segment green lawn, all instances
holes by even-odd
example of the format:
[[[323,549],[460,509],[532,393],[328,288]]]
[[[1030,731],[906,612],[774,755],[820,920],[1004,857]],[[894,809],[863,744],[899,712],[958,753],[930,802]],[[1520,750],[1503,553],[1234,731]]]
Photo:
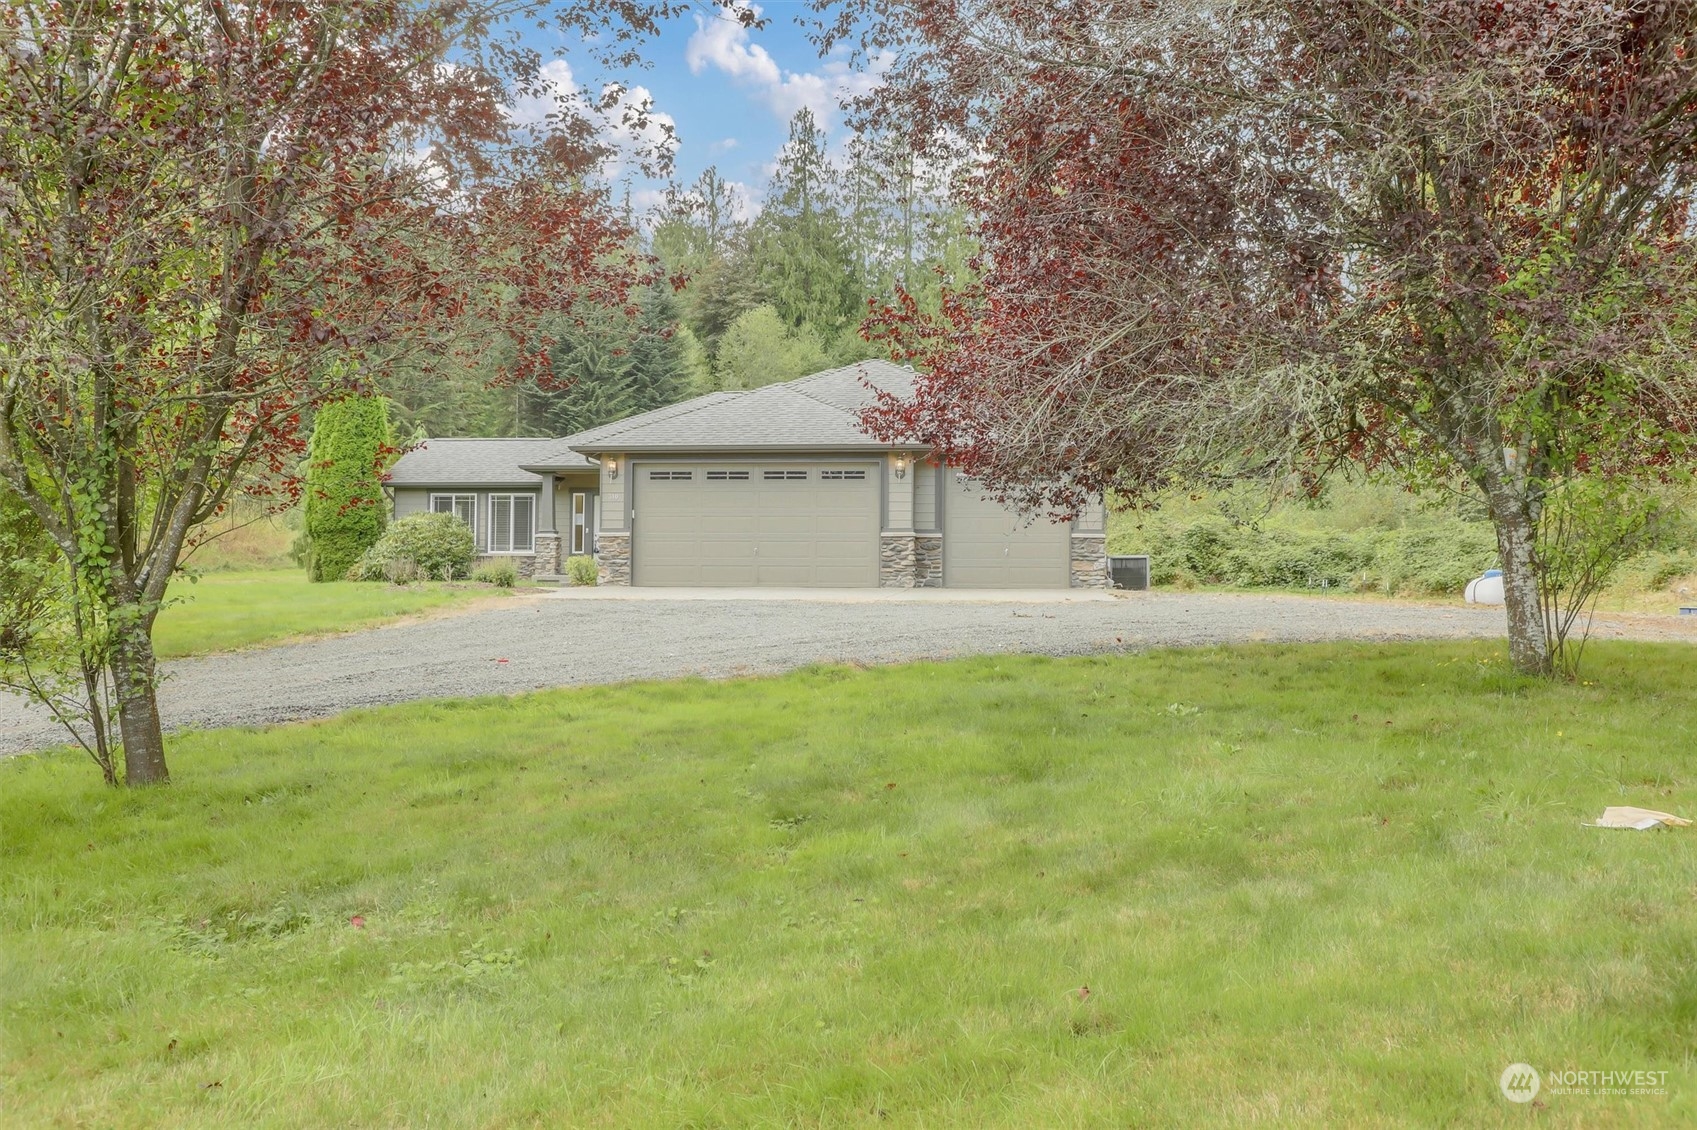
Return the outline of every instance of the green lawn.
[[[4,1119],[9,1126],[690,1126],[1693,1125],[1697,1111],[1697,829],[1642,834],[1580,827],[1610,803],[1697,810],[1697,649],[1594,643],[1586,686],[1526,686],[1504,672],[1497,644],[1250,647],[1075,660],[996,658],[870,670],[822,668],[774,679],[636,685],[371,710],[324,723],[186,735],[173,742],[174,786],[135,794],[103,790],[92,767],[66,753],[0,763]],[[1545,1070],[1666,1070],[1667,1095],[1542,1096],[1537,1107],[1510,1106],[1498,1093],[1499,1072],[1519,1059]]]
[[[429,583],[401,586],[377,583],[309,583],[301,569],[208,573],[195,582],[175,581],[156,624],[154,642],[159,656],[170,658],[280,642],[291,638],[365,628],[405,616],[459,607],[512,594],[486,585]]]

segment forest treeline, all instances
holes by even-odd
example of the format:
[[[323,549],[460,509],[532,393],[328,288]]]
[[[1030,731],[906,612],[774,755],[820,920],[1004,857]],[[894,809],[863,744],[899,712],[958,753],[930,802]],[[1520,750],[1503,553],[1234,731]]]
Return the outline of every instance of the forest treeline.
[[[481,364],[449,377],[397,370],[381,375],[399,436],[564,435],[714,390],[747,389],[883,354],[858,333],[870,300],[892,297],[901,286],[924,307],[935,307],[943,279],[962,277],[973,253],[964,213],[947,201],[947,164],[915,153],[896,139],[861,133],[835,156],[810,110],[796,113],[758,214],[746,220],[735,187],[710,166],[692,183],[672,185],[659,208],[645,218],[627,215],[644,252],[654,257],[665,277],[641,291],[637,316],[609,310],[555,328],[549,376],[513,383],[495,379],[511,358],[511,346],[494,339]]]

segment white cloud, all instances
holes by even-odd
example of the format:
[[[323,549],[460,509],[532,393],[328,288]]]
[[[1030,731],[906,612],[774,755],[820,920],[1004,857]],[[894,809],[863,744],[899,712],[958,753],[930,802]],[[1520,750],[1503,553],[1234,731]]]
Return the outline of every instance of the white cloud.
[[[686,45],[685,60],[692,73],[699,74],[711,66],[752,90],[780,120],[787,121],[803,107],[810,109],[823,128],[830,129],[841,102],[873,90],[879,83],[883,62],[875,59],[872,70],[859,73],[840,60],[827,60],[818,72],[801,72],[782,69],[765,48],[751,39],[751,30],[733,18],[711,14],[696,14],[696,30]],[[763,12],[759,6],[751,3],[745,7],[757,17]]]
[[[540,70],[543,89],[539,92],[520,96],[507,107],[507,117],[516,125],[530,127],[542,125],[550,115],[562,112],[581,112],[584,107],[570,66],[563,60],[556,59],[544,64]]]
[[[508,119],[520,127],[543,127],[551,115],[579,115],[598,122],[600,139],[614,151],[601,164],[599,173],[611,181],[639,167],[644,155],[674,145],[675,118],[652,107],[652,92],[640,84],[625,89],[610,110],[602,112],[585,100],[568,63],[556,58],[541,67],[542,91],[517,97],[507,108]]]
[[[722,154],[737,148],[740,144],[739,138],[729,137],[712,142],[709,146],[709,153],[715,155]]]
[[[732,217],[735,222],[742,223],[752,220],[759,210],[762,202],[762,194],[746,183],[738,181],[725,181],[725,185],[733,198]]]
[[[698,75],[710,65],[737,79],[750,81],[758,85],[771,85],[781,81],[781,70],[764,47],[750,42],[750,31],[737,20],[727,15],[719,15],[716,10],[710,14],[695,14],[696,30],[686,45],[685,60],[692,73]],[[746,8],[758,17],[762,11],[758,6],[750,4]]]
[[[676,142],[676,123],[672,116],[654,108],[652,92],[640,84],[624,89],[616,106],[617,122],[611,126],[606,138],[618,152],[612,160],[619,167],[607,174],[614,177],[628,168],[639,166],[645,154],[653,154],[674,149]]]

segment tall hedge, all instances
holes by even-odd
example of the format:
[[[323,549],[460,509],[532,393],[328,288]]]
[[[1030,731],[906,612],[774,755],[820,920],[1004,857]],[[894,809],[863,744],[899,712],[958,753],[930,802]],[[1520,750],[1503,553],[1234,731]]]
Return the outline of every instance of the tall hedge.
[[[325,405],[318,413],[309,447],[306,481],[305,526],[309,548],[307,559],[309,578],[314,581],[339,581],[383,533],[386,520],[384,496],[379,482],[379,458],[391,439],[386,401],[373,397],[356,397]]]

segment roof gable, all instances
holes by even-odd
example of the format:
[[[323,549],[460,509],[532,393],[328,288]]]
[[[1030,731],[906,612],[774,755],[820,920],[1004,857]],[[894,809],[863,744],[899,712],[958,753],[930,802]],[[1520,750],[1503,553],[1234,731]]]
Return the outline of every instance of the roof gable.
[[[811,448],[883,448],[887,446],[866,433],[860,423],[858,411],[875,403],[876,389],[904,397],[912,394],[914,373],[885,361],[867,361],[747,391],[714,393],[576,434],[559,441],[562,447],[577,452],[680,450],[802,449]]]

